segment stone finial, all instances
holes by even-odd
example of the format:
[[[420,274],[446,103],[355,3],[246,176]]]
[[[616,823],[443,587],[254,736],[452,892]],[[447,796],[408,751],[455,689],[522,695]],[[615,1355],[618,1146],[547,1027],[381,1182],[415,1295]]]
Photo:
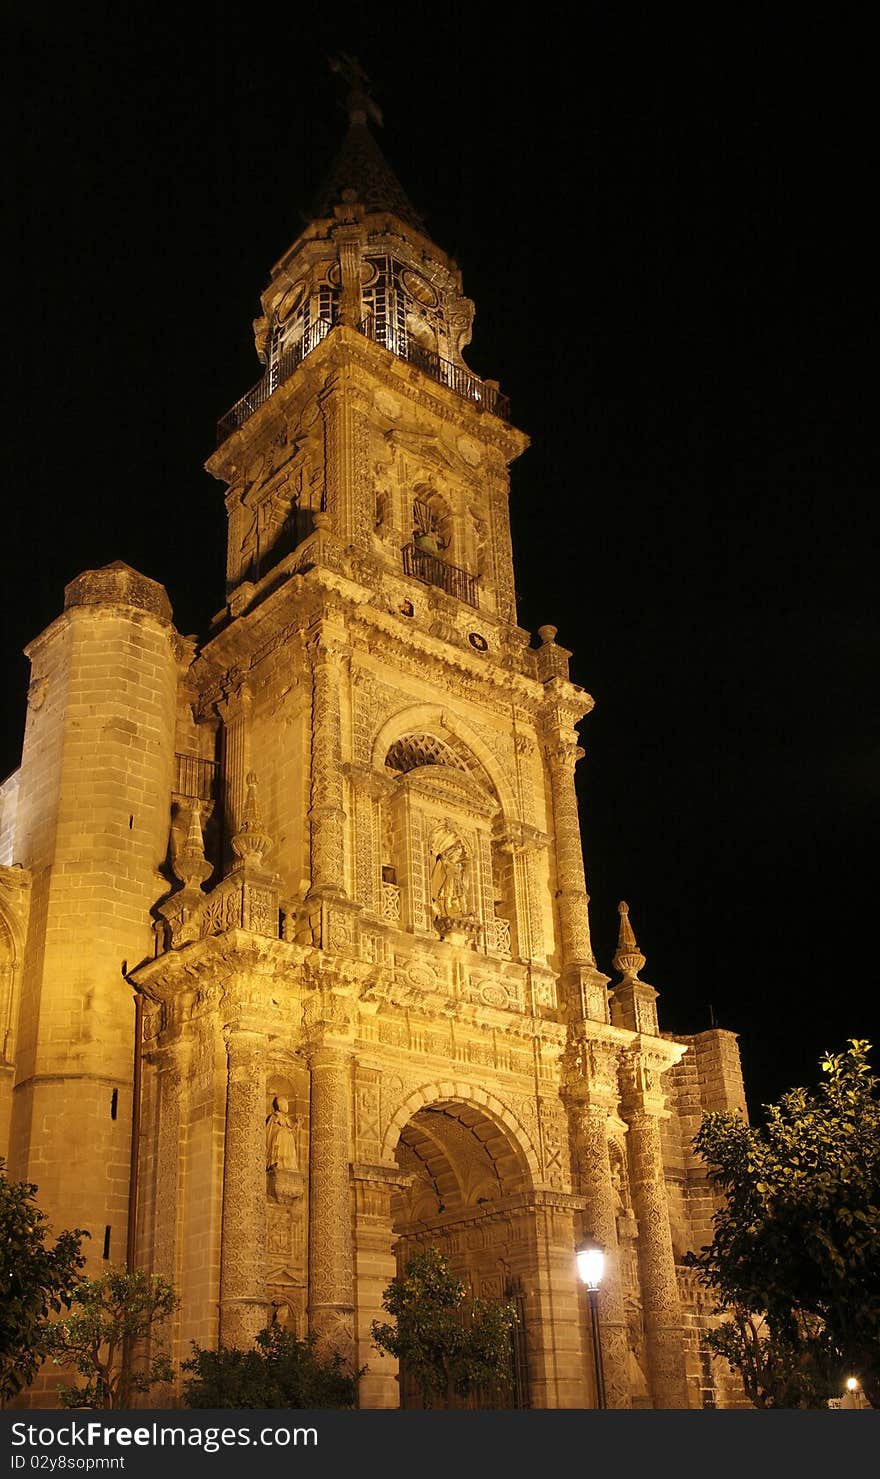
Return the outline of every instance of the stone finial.
[[[199,803],[193,803],[190,810],[188,829],[185,841],[172,863],[173,871],[183,884],[186,892],[199,892],[203,883],[210,877],[214,866],[205,858]]]
[[[538,628],[538,634],[541,639],[543,644],[548,645],[554,644],[559,629],[552,625],[544,625]]]
[[[645,965],[646,959],[639,949],[629,918],[629,909],[626,901],[621,901],[618,906],[620,922],[617,950],[613,958],[613,964],[625,980],[637,980],[640,969]]]
[[[371,80],[358,58],[341,52],[339,56],[328,59],[331,70],[340,75],[347,90],[345,105],[351,123],[362,125],[369,119],[381,126],[383,121],[381,112],[371,96]]]
[[[262,866],[265,855],[272,846],[272,838],[264,831],[257,793],[257,775],[252,770],[246,777],[247,792],[241,826],[232,839],[232,848],[242,863]]]

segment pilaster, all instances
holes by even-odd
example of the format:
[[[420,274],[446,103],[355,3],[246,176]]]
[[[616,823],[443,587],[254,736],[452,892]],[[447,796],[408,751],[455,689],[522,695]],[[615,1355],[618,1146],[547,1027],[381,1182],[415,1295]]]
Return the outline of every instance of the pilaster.
[[[395,1166],[356,1163],[351,1168],[354,1197],[354,1270],[357,1295],[356,1314],[357,1367],[369,1367],[359,1385],[359,1404],[365,1408],[395,1408],[399,1405],[398,1362],[387,1355],[378,1361],[372,1343],[371,1329],[373,1321],[386,1318],[381,1305],[384,1291],[397,1273],[392,1224],[392,1196],[396,1190],[407,1185],[412,1178]]]
[[[336,1351],[354,1366],[356,1354],[355,1303],[351,1181],[352,1077],[351,1005],[344,994],[321,986],[305,1004],[304,1021],[307,1036],[305,1047],[310,1069],[309,1234],[309,1327],[325,1351]]]
[[[224,1032],[228,1060],[223,1195],[220,1294],[220,1338],[223,1345],[247,1348],[267,1320],[265,1281],[266,1257],[266,1179],[265,1156],[266,1039],[263,1033],[238,1025],[227,1027]]]
[[[617,1233],[617,1200],[613,1183],[609,1153],[609,1117],[617,1106],[617,1048],[611,1044],[583,1043],[579,1063],[587,1077],[570,1084],[564,1095],[571,1119],[579,1190],[586,1200],[583,1218],[583,1232],[601,1245],[605,1253],[605,1269],[598,1296],[599,1318],[607,1402],[609,1408],[631,1408],[627,1361],[627,1330]]]
[[[663,1042],[664,1052],[652,1051],[653,1045],[638,1045],[623,1055],[623,1090],[622,1111],[629,1130],[627,1143],[633,1208],[639,1225],[638,1253],[643,1313],[651,1389],[655,1408],[684,1408],[688,1407],[681,1310],[677,1284],[664,1177],[659,1120],[666,1112],[663,1093],[659,1086],[660,1074],[681,1055],[681,1049]]]
[[[322,632],[311,640],[308,648],[312,673],[311,774],[309,817],[311,850],[311,880],[310,897],[328,893],[343,895],[345,891],[344,853],[344,831],[346,818],[344,808],[340,699],[343,688],[343,642]]]

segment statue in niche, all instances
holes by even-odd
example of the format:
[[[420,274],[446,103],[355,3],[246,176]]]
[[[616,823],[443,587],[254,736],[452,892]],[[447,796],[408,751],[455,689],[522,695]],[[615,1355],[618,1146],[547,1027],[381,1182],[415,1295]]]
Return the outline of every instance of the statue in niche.
[[[644,1367],[644,1341],[640,1303],[634,1298],[627,1296],[625,1302],[627,1325],[627,1366],[631,1398],[634,1407],[645,1407],[651,1404]]]
[[[611,1157],[611,1178],[615,1201],[615,1212],[619,1215],[625,1215],[628,1209],[625,1197],[624,1182],[624,1172],[622,1160],[619,1153],[612,1150]]]
[[[452,837],[436,855],[431,877],[431,886],[435,917],[451,920],[465,918],[468,913],[467,901],[468,859],[467,850],[459,837]]]
[[[297,1118],[290,1114],[288,1101],[284,1096],[274,1096],[272,1111],[266,1120],[266,1171],[298,1171],[298,1166],[295,1133]]]

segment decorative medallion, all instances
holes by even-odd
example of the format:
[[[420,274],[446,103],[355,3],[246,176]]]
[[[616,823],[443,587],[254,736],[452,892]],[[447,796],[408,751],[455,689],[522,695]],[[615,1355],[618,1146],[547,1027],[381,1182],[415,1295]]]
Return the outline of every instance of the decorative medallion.
[[[369,260],[364,260],[361,265],[361,286],[367,286],[373,283],[378,275],[375,265]],[[335,260],[329,268],[327,275],[327,281],[335,288],[339,288],[341,284],[341,271],[339,263]]]
[[[477,442],[473,439],[466,436],[459,438],[457,444],[458,450],[463,459],[471,466],[475,466],[479,464],[481,460],[481,450]]]
[[[478,994],[481,1001],[486,1005],[497,1008],[507,1008],[510,1003],[509,993],[501,983],[488,982],[480,985]]]
[[[487,640],[481,633],[473,631],[468,634],[468,641],[472,647],[481,652],[487,652],[489,644]]]
[[[278,323],[283,323],[301,306],[307,292],[307,283],[305,279],[301,279],[286,291],[276,310]]]
[[[374,394],[374,402],[378,411],[392,420],[397,419],[401,413],[401,406],[399,401],[384,388],[378,387]]]
[[[411,270],[407,269],[402,273],[402,281],[406,292],[417,302],[426,308],[435,308],[438,302],[438,296],[436,290],[425,278]]]

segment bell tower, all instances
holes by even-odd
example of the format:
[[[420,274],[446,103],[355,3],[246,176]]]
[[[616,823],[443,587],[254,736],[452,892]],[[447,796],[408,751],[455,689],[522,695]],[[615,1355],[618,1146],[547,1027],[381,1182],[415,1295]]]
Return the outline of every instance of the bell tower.
[[[627,1115],[640,1115],[638,1175],[654,1190],[647,1281],[644,1365],[657,1405],[687,1405],[658,1119],[665,1112],[660,1080],[686,1049],[658,1035],[655,1017],[609,1012],[608,980],[593,958],[574,782],[579,722],[592,707],[550,625],[535,644],[517,624],[509,516],[509,466],[528,446],[496,381],[479,378],[464,362],[474,314],[457,266],[432,239],[374,141],[375,109],[359,66],[346,59],[349,129],[307,225],[272,270],[254,329],[263,376],[221,420],[209,470],[227,488],[227,601],[181,680],[172,832],[175,887],[158,905],[157,953],[129,977],[146,1000],[138,1244],[142,1263],[175,1279],[184,1295],[172,1341],[183,1356],[192,1341],[244,1346],[274,1317],[367,1368],[360,1405],[394,1406],[410,1397],[370,1345],[385,1286],[414,1250],[439,1246],[476,1295],[517,1300],[519,1405],[580,1408],[595,1401],[584,1300],[576,1280],[572,1249],[587,1232],[606,1243],[609,1271],[600,1306],[609,1405],[630,1406],[624,1273],[641,1265],[618,1260],[616,1223],[626,1164]]]
[[[62,614],[28,648],[33,667],[22,768],[0,786],[0,1149],[14,1174],[34,1179],[54,1224],[89,1229],[91,1265],[127,1261],[174,1282],[181,1304],[160,1337],[177,1364],[198,1344],[246,1347],[275,1322],[366,1369],[358,1393],[364,1408],[417,1404],[406,1375],[371,1347],[386,1285],[417,1250],[439,1248],[474,1297],[512,1300],[518,1312],[505,1402],[524,1407],[679,1407],[723,1402],[704,1337],[710,1319],[683,1256],[707,1237],[713,1200],[690,1146],[702,1111],[744,1104],[735,1035],[717,1030],[681,1038],[659,1031],[656,990],[638,978],[645,961],[623,903],[614,993],[593,956],[575,786],[579,723],[592,708],[549,624],[534,640],[517,624],[509,516],[509,466],[528,446],[496,381],[477,377],[464,361],[474,315],[457,266],[432,239],[375,142],[378,114],[359,65],[346,57],[348,131],[304,229],[272,270],[254,329],[263,375],[221,420],[208,470],[225,488],[228,534],[225,601],[202,644],[175,631],[166,590],[120,561],[70,581]],[[588,1237],[605,1247],[605,1278],[588,1309],[573,1250]],[[27,1400],[51,1403],[51,1372]],[[604,1380],[590,1346],[596,1309]],[[177,1389],[152,1394],[158,1407],[180,1400]]]
[[[228,591],[232,615],[244,611],[255,586],[318,526],[331,531],[341,546],[375,569],[403,576],[484,614],[489,624],[516,622],[507,508],[507,463],[528,444],[510,425],[508,404],[495,382],[480,380],[463,362],[474,313],[456,265],[432,240],[377,147],[367,120],[373,109],[357,68],[351,70],[348,131],[307,227],[273,268],[254,327],[257,353],[266,373],[220,422],[220,446],[207,467],[228,484]]]

